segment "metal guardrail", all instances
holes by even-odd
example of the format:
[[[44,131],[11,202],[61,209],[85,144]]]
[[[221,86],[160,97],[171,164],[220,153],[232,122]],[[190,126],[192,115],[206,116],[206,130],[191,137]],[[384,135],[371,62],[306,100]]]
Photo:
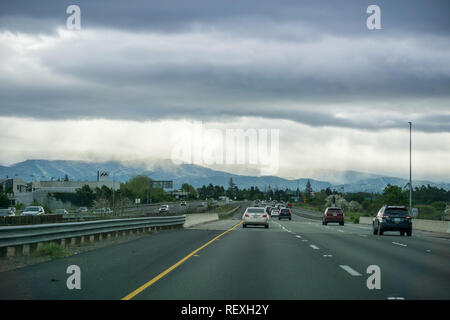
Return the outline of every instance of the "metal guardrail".
[[[63,239],[121,231],[153,227],[184,225],[187,216],[183,215],[181,216],[153,217],[122,219],[100,220],[95,221],[81,222],[42,224],[36,225],[14,226],[0,227],[0,247],[16,246]]]

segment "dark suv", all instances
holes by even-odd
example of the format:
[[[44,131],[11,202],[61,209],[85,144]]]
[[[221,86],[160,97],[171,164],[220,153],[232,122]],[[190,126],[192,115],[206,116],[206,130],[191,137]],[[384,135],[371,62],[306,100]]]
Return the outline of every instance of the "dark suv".
[[[284,208],[282,208],[279,213],[279,217],[278,215],[279,220],[283,219],[287,219],[291,220],[291,213],[290,209]]]
[[[377,215],[373,220],[373,234],[383,235],[384,231],[400,231],[400,235],[403,236],[406,232],[407,236],[412,236],[412,220],[406,207],[402,206],[383,206],[379,211]]]

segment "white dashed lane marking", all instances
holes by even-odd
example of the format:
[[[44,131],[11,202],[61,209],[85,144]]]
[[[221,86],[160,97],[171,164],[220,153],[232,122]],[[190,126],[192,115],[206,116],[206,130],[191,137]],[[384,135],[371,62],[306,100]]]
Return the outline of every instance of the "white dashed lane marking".
[[[392,242],[393,244],[404,247],[408,247],[406,246],[408,245],[400,243],[396,242]]]
[[[339,266],[350,274],[350,275],[355,276],[360,276],[362,275],[355,270],[350,267],[351,266],[345,265],[341,265]]]

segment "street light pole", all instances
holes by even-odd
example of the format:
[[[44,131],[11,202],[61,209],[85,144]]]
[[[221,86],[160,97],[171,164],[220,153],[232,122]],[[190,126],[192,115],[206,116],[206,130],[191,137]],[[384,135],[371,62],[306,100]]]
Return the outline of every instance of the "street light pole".
[[[112,192],[112,201],[113,211],[115,214],[115,191],[114,186],[115,182],[114,184],[115,180],[114,182],[115,178],[115,173],[113,173],[113,177]]]
[[[409,184],[410,188],[409,203],[410,214],[412,214],[412,122],[409,122],[410,130],[410,177]]]

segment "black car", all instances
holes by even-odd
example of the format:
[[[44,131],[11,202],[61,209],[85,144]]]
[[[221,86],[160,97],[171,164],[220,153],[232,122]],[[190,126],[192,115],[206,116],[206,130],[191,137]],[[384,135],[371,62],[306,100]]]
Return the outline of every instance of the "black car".
[[[291,213],[290,209],[284,208],[280,210],[279,217],[278,215],[279,220],[283,219],[287,219],[291,220]]]
[[[383,206],[379,211],[377,215],[373,221],[373,234],[383,235],[384,231],[399,231],[402,236],[406,234],[411,237],[412,233],[412,220],[406,207],[402,206]]]

